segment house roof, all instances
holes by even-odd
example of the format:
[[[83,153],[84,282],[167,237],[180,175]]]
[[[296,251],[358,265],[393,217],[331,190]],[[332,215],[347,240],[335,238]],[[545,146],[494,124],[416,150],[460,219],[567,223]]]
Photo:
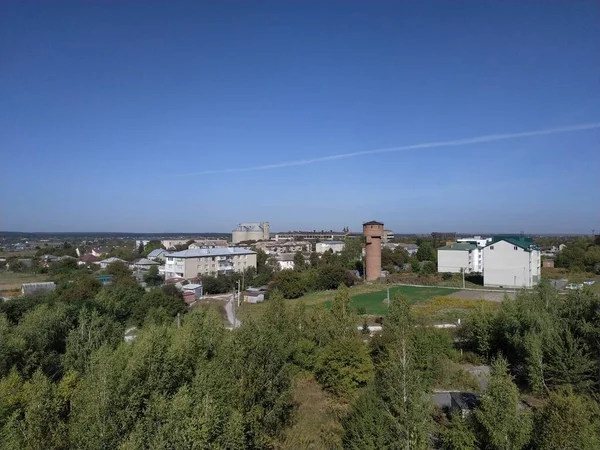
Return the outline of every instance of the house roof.
[[[501,241],[505,241],[513,245],[521,248],[527,251],[535,250],[539,250],[539,246],[535,245],[532,238],[527,237],[520,235],[497,235],[492,238],[491,244],[490,242],[486,247],[494,244]]]
[[[188,258],[192,258],[208,256],[221,256],[238,255],[242,255],[257,254],[254,251],[239,247],[228,247],[226,248],[212,248],[190,249],[184,250],[179,252],[169,253],[166,255],[167,257]]]
[[[474,244],[466,243],[454,243],[449,245],[448,245],[438,248],[438,250],[448,250],[465,251],[469,251],[474,250],[478,247]]]
[[[374,220],[367,222],[363,223],[363,227],[365,225],[378,225],[383,226],[384,224],[380,222]]]
[[[135,262],[134,261],[134,265],[159,265],[159,263],[150,260],[145,258],[142,258]]]
[[[408,244],[404,243],[400,243],[397,245],[407,250],[418,250],[419,248],[419,246],[415,244],[409,243]]]
[[[100,258],[94,255],[90,254],[85,254],[81,256],[80,260],[83,262],[90,263],[97,262],[101,259]]]
[[[340,244],[344,244],[344,242],[342,241],[333,241],[333,240],[331,241],[321,242],[321,244],[332,245]]]
[[[148,257],[158,257],[168,252],[167,251],[167,250],[161,248],[159,249],[155,249],[151,251],[148,255]]]
[[[122,262],[124,263],[127,262],[119,258],[115,257],[111,257],[104,260],[100,261],[102,263],[109,264],[115,262]]]

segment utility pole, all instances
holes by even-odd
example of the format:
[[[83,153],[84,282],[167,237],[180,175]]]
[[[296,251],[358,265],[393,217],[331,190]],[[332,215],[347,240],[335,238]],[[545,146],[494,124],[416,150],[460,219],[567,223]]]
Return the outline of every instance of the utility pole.
[[[233,324],[232,325],[234,330],[236,328],[236,324],[237,320],[236,320],[235,301],[235,289],[234,287],[232,294],[232,306],[233,320]]]
[[[516,280],[517,276],[515,274],[514,277],[514,293],[516,297]]]
[[[181,328],[181,315],[178,311],[177,316],[177,328]]]
[[[462,278],[463,284],[463,288],[464,290],[466,286],[465,283],[465,268],[461,267]]]
[[[237,283],[238,285],[238,295],[237,297],[238,307],[240,306],[240,302],[241,288],[241,283],[239,279]]]

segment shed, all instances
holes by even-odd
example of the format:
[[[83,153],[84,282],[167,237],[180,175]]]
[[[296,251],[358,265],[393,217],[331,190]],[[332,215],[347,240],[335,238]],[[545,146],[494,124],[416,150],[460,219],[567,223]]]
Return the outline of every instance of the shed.
[[[195,284],[191,283],[182,286],[182,289],[185,295],[186,292],[190,292],[194,294],[195,298],[201,298],[203,293],[202,288],[202,284]]]
[[[192,291],[185,291],[184,289],[183,296],[184,301],[188,306],[196,301],[196,296],[194,292]]]
[[[259,290],[249,290],[251,289],[247,290],[243,293],[243,298],[244,302],[251,303],[260,303],[264,301],[264,292],[263,292]]]

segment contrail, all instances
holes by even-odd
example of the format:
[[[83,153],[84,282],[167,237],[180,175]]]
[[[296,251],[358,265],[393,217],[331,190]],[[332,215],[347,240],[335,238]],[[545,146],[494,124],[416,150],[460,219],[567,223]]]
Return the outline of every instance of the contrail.
[[[183,176],[203,175],[258,171],[305,165],[321,162],[374,154],[407,151],[413,150],[455,146],[471,145],[481,143],[528,137],[554,134],[596,129],[600,128],[600,122],[595,123],[583,124],[554,128],[514,133],[496,134],[456,140],[432,142],[394,147],[360,151],[301,160],[283,162],[258,166],[211,170],[185,174]]]

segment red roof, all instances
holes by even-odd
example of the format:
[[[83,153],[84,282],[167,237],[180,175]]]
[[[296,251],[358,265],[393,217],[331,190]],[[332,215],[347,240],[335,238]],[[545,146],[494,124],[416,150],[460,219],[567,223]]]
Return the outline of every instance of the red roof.
[[[80,261],[87,263],[99,262],[100,258],[91,254],[85,254],[81,256]]]

